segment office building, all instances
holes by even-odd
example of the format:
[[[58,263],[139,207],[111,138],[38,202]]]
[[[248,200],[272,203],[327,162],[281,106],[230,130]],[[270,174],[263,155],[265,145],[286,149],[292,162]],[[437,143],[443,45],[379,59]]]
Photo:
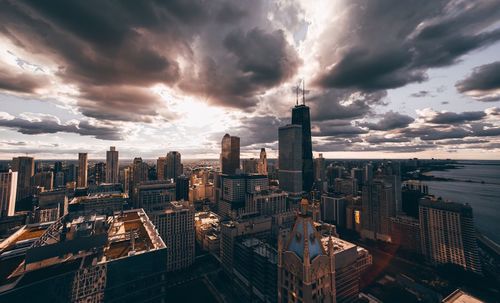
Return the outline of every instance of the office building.
[[[234,264],[235,282],[240,286],[239,290],[244,296],[248,302],[264,302],[268,303],[277,302],[277,253],[276,248],[265,242],[255,237],[241,237],[236,241],[234,249]]]
[[[302,158],[303,154],[302,149],[302,126],[298,125],[288,125],[279,128],[279,170],[278,174],[279,178],[279,185],[281,189],[290,193],[298,193],[302,192],[303,187],[302,183],[303,179],[302,175],[303,171]]]
[[[0,245],[0,266],[3,270],[0,279],[0,302],[29,302],[33,300],[47,302],[141,302],[146,300],[161,301],[165,298],[166,247],[146,214],[141,210],[131,210],[111,215],[72,216],[68,215],[51,224],[40,224],[24,226]]]
[[[296,125],[300,125],[302,134],[301,138],[302,144],[301,143],[302,149],[302,181],[303,191],[308,192],[312,189],[313,182],[314,180],[313,167],[312,146],[311,129],[310,112],[309,107],[305,105],[305,100],[303,100],[303,104],[299,104],[295,106],[292,110],[292,119],[291,124]]]
[[[325,158],[323,158],[323,154],[321,153],[320,153],[318,158],[314,159],[314,181],[317,182],[321,182],[326,181],[326,169]]]
[[[252,235],[258,237],[270,234],[271,231],[272,221],[271,217],[253,216],[252,217],[241,219],[221,222],[220,227],[220,252],[221,264],[226,273],[231,276],[235,275],[233,271],[234,267],[233,261],[234,259],[234,248],[238,237],[246,236],[250,236]]]
[[[321,203],[320,201],[321,209],[321,220],[328,223],[334,224],[340,227],[346,227],[346,211],[347,201],[344,196],[332,194],[325,194],[321,196]]]
[[[308,211],[308,201],[304,198],[301,202],[301,210],[297,217],[295,224],[291,232],[285,241],[280,236],[278,243],[278,302],[336,302],[335,269],[334,243],[330,238],[326,250],[322,243],[322,239],[315,227],[312,218],[307,215]]]
[[[396,205],[394,199],[394,193],[393,184],[382,179],[375,179],[371,182],[367,182],[363,187],[362,200],[362,212],[363,216],[362,223],[363,228],[361,234],[363,238],[375,239],[390,242],[390,218],[396,216]]]
[[[199,212],[195,213],[195,226],[196,238],[195,236],[197,242],[203,250],[213,253],[218,256],[220,251],[220,217],[216,214],[212,212],[206,211],[208,212]]]
[[[357,185],[356,192],[362,191],[363,179],[364,172],[363,169],[357,168],[352,168],[351,171],[351,178],[356,180]]]
[[[146,181],[138,184],[135,189],[136,190],[133,203],[133,208],[141,208],[145,210],[147,214],[157,211],[161,211],[165,209],[170,206],[170,202],[176,200],[176,184],[165,181]]]
[[[221,145],[221,149],[220,160],[221,170],[222,174],[235,174],[240,168],[240,138],[235,136],[230,136],[229,134],[225,134],[222,140]]]
[[[114,146],[111,146],[109,151],[106,151],[106,175],[105,177],[106,183],[119,183],[119,153]]]
[[[183,269],[189,267],[194,262],[195,254],[195,234],[194,209],[188,201],[173,201],[167,209],[163,211],[155,212],[151,214],[152,220],[167,247],[167,271],[174,271]]]
[[[31,178],[34,174],[34,169],[35,167],[34,162],[34,158],[30,157],[14,157],[12,163],[13,163],[12,167],[12,171],[17,172],[17,189],[16,200],[18,201],[26,198],[31,195]]]
[[[182,200],[189,201],[189,184],[190,186],[189,178],[183,175],[180,176],[175,179],[176,196],[176,200]]]
[[[335,181],[338,178],[342,178],[344,169],[342,166],[333,166],[331,165],[327,167],[327,179],[328,187],[334,187]]]
[[[258,172],[259,160],[254,158],[249,158],[251,159],[243,159],[242,162],[242,169],[243,173],[248,174],[257,174]]]
[[[333,244],[335,267],[335,272],[336,302],[339,303],[357,302],[360,291],[360,280],[363,273],[373,262],[371,254],[365,249],[354,244],[330,235],[322,235],[321,239],[324,250],[328,252],[328,244],[330,240]]]
[[[35,188],[37,188],[37,187],[42,189],[42,191],[49,191],[53,190],[53,180],[54,182],[53,172],[39,172],[33,175],[31,185],[32,183],[33,191],[31,192],[35,193],[36,192]]]
[[[367,163],[365,166],[365,170],[364,175],[363,184],[369,183],[373,181],[373,166],[371,163]]]
[[[156,168],[157,174],[157,180],[165,180],[166,176],[166,157],[159,157],[157,160],[157,164]]]
[[[143,162],[142,158],[138,157],[137,157],[133,159],[132,170],[132,177],[130,189],[132,190],[134,186],[135,186],[141,182],[148,181],[149,165],[148,167],[147,163]]]
[[[62,188],[66,186],[65,177],[65,175],[63,171],[60,171],[56,173],[54,177],[54,184],[55,188]]]
[[[245,212],[245,203],[247,194],[251,194],[269,189],[269,181],[266,175],[240,175],[220,175],[221,191],[221,196],[219,200],[219,214],[223,217],[227,217],[229,216],[234,218],[239,215]]]
[[[357,193],[357,181],[358,180],[349,178],[345,179],[341,178],[337,178],[334,182],[334,192],[347,195],[356,195]]]
[[[72,213],[83,214],[111,214],[114,212],[122,211],[128,199],[128,194],[97,194],[95,195],[81,196],[72,198],[68,206],[68,212]]]
[[[460,266],[466,270],[481,274],[481,265],[478,250],[474,225],[474,221],[472,208],[467,204],[463,204],[451,202],[444,202],[440,200],[429,198],[424,198],[420,201],[419,208],[419,215],[421,246],[422,252],[430,261],[440,264],[454,264]]]
[[[106,164],[103,162],[99,162],[95,164],[93,170],[93,182],[88,182],[95,185],[99,185],[106,182],[105,180],[106,174]]]
[[[268,173],[268,165],[266,152],[265,148],[261,148],[259,160],[258,165],[258,174],[265,175],[269,174]]]
[[[183,167],[181,161],[181,155],[179,152],[175,151],[171,151],[167,154],[166,159],[166,178],[175,180],[177,177],[183,174]]]
[[[273,190],[262,190],[257,192],[252,193],[248,193],[246,197],[245,207],[246,213],[257,213],[261,215],[268,216],[277,215],[275,214],[283,213],[287,211],[286,203],[288,195],[286,192],[279,190],[271,191]]]
[[[412,217],[402,215],[398,215],[398,216],[391,218],[391,241],[401,249],[417,253],[421,251],[420,246],[420,227],[419,220]]]
[[[88,167],[88,154],[86,153],[79,153],[78,166],[78,174],[77,187],[87,187]]]
[[[15,210],[18,179],[17,181],[18,172],[14,172],[10,170],[8,172],[0,173],[0,218],[8,216],[14,216]]]

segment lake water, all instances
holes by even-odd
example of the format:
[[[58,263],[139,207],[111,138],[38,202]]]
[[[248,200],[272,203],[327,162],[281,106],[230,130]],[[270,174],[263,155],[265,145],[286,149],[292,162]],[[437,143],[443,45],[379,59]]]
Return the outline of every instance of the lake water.
[[[497,243],[500,243],[500,161],[461,161],[459,164],[463,165],[463,168],[455,169],[444,171],[434,171],[430,173],[436,177],[451,178],[464,181],[426,181],[429,187],[429,192],[446,200],[463,203],[469,203],[473,209],[475,225],[478,230],[486,236]],[[480,182],[484,180],[485,184],[479,183],[463,182],[469,180]]]

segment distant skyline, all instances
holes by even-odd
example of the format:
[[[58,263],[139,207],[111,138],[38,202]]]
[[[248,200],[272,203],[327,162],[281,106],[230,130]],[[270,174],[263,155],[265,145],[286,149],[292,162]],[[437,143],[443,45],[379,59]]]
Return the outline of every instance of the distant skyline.
[[[277,158],[278,127],[290,123],[295,99],[294,87],[305,78],[306,103],[311,109],[314,158],[321,152],[327,158],[411,158],[500,159],[500,2],[496,0],[460,1],[428,0],[411,3],[397,0],[341,0],[307,1],[303,0],[207,1],[188,0],[129,2],[101,1],[62,2],[6,1],[0,3],[0,160],[27,154],[38,159],[78,159],[78,152],[87,152],[90,159],[105,159],[109,146],[116,146],[121,159],[141,158],[154,159],[173,150],[179,151],[184,159],[217,159],[221,150],[220,143],[225,132],[241,138],[241,158],[258,158],[262,147],[266,148],[268,158]]]

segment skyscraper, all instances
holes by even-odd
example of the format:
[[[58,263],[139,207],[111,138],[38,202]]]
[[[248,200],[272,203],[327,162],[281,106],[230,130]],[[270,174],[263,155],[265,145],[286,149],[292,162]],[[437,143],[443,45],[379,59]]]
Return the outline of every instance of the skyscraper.
[[[107,183],[118,183],[119,181],[119,154],[116,150],[114,146],[111,146],[109,151],[106,152],[106,177],[105,179]]]
[[[314,169],[315,181],[322,181],[322,182],[326,180],[325,173],[325,158],[323,158],[323,154],[321,153],[320,153],[318,158],[314,159]]]
[[[302,127],[299,125],[287,125],[279,128],[279,185],[282,190],[292,193],[297,193],[301,192],[303,188],[302,183],[303,180],[302,175],[302,142]]]
[[[263,175],[267,175],[268,174],[267,161],[267,157],[266,153],[265,148],[261,148],[260,156],[258,166],[258,173]]]
[[[220,158],[221,166],[221,170],[223,174],[235,174],[236,170],[240,168],[240,137],[230,136],[229,134],[225,134],[222,140],[221,145],[221,153]]]
[[[188,201],[189,199],[189,178],[183,175],[180,176],[175,179],[176,187],[176,200],[183,200]]]
[[[182,202],[174,201],[169,208],[163,211],[157,212],[151,214],[152,220],[158,231],[158,232],[168,248],[167,253],[167,271],[173,271],[182,269],[188,267],[194,262],[195,254],[195,233],[194,210],[193,206],[187,201]]]
[[[31,178],[34,174],[34,158],[30,157],[17,157],[13,159],[12,171],[17,172],[17,191],[16,200],[18,201],[30,196],[31,192]]]
[[[165,180],[166,172],[165,173],[166,163],[166,157],[159,157],[157,160],[157,165],[156,169],[157,173],[157,180]]]
[[[303,104],[297,104],[292,110],[292,124],[302,126],[302,187],[305,192],[309,192],[311,189],[314,181],[313,168],[312,146],[310,112],[309,107],[305,105],[304,94],[303,97]]]
[[[304,199],[301,202],[301,212],[297,216],[294,226],[285,244],[280,236],[278,246],[278,302],[328,302],[332,303],[336,301],[335,270],[335,260],[333,239],[330,238],[326,250],[323,245],[321,236],[315,228],[313,220],[308,214],[308,201]]]
[[[458,265],[469,271],[481,273],[481,265],[478,250],[472,209],[470,205],[423,198],[419,204],[419,215],[421,246],[423,255],[433,262],[442,264],[449,263]]]
[[[79,153],[79,157],[78,164],[79,162],[78,169],[78,175],[77,186],[80,187],[87,187],[88,164],[88,154],[86,153]]]
[[[171,151],[167,154],[166,161],[166,173],[167,179],[174,179],[174,180],[183,173],[183,169],[181,161],[181,155],[179,152],[175,151]]]
[[[138,157],[137,157],[133,159],[132,174],[132,186],[134,186],[141,182],[149,180],[148,179],[148,174],[149,168],[147,164],[148,163],[143,162],[142,158]]]
[[[54,182],[53,172],[40,172],[33,175],[32,179],[32,183],[31,183],[34,188],[37,187],[43,187],[44,191],[49,191],[53,190],[53,180]]]
[[[105,178],[107,170],[106,166],[104,162],[99,162],[94,165],[94,182],[96,185],[100,185],[100,184],[105,182]]]
[[[254,158],[249,158],[251,159],[244,159],[240,162],[242,162],[242,171],[247,174],[253,174],[258,173],[259,165],[259,160]]]
[[[13,216],[15,212],[15,208],[17,189],[17,182],[18,172],[8,171],[10,172],[0,173],[0,217],[9,216]]]
[[[396,204],[394,198],[394,192],[393,185],[385,180],[381,179],[374,179],[373,181],[363,186],[362,199],[363,218],[362,223],[363,228],[361,234],[364,238],[377,239],[385,241],[390,241],[390,227],[391,223],[390,218],[396,216]]]

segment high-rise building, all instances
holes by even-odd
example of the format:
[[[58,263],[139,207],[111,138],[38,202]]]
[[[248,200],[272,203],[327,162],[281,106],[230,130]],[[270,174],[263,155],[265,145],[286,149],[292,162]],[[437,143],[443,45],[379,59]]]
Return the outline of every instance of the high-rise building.
[[[346,211],[347,201],[344,196],[339,196],[332,194],[325,194],[321,196],[321,217],[322,221],[333,224],[340,227],[345,227],[346,223]]]
[[[165,180],[166,174],[166,157],[159,157],[157,160],[157,164],[156,168],[157,174],[157,180]]]
[[[221,191],[221,196],[219,202],[219,214],[223,217],[236,215],[240,212],[244,212],[246,195],[269,189],[269,181],[266,175],[220,175]]]
[[[152,219],[161,237],[168,248],[167,253],[167,271],[173,271],[183,269],[190,266],[194,262],[195,254],[195,236],[194,207],[187,201],[172,201],[170,207],[163,211],[157,212],[151,214]]]
[[[221,155],[220,153],[221,170],[223,174],[235,174],[240,168],[240,138],[235,136],[230,136],[229,134],[225,134],[222,140],[221,145]]]
[[[263,175],[267,175],[268,173],[267,155],[266,154],[265,148],[261,148],[258,166],[258,173]]]
[[[77,186],[80,187],[87,187],[88,166],[88,154],[86,153],[79,153],[78,166],[78,175]]]
[[[463,204],[451,202],[446,202],[429,198],[424,198],[420,201],[419,208],[419,215],[421,246],[423,255],[433,262],[443,264],[449,263],[458,265],[469,271],[481,273],[481,265],[478,250],[474,225],[474,221],[472,208],[467,204]]]
[[[147,181],[148,179],[149,167],[147,163],[143,162],[142,158],[138,157],[137,157],[133,159],[132,170],[132,186],[134,186],[140,183],[140,182]]]
[[[373,165],[371,163],[367,163],[365,166],[365,170],[363,184],[369,183],[373,181]]]
[[[351,178],[356,180],[357,184],[357,188],[356,191],[360,191],[362,190],[363,180],[363,176],[364,174],[363,169],[357,168],[352,168],[351,171]]]
[[[164,210],[169,206],[171,201],[175,201],[177,199],[175,197],[176,185],[172,183],[168,183],[167,181],[148,181],[139,183],[136,187],[136,191],[133,203],[133,208],[141,208],[145,210],[147,214],[149,214],[156,211],[160,211]]]
[[[391,223],[390,218],[396,216],[396,204],[394,200],[394,193],[393,184],[382,179],[374,179],[373,181],[368,183],[363,186],[362,201],[362,212],[363,216],[362,223],[363,228],[361,234],[364,238],[377,239],[390,242],[390,229]]]
[[[63,171],[60,171],[56,173],[54,179],[54,186],[57,188],[65,187],[66,183],[65,180],[65,175]]]
[[[53,182],[54,178],[53,176],[53,172],[39,172],[33,175],[31,185],[32,183],[32,187],[43,187],[44,192],[45,191],[49,191],[53,190]]]
[[[279,128],[279,185],[282,190],[292,193],[297,193],[302,192],[303,187],[302,184],[303,180],[302,176],[303,172],[302,159],[302,141],[302,126],[298,125],[288,125]]]
[[[17,191],[16,200],[18,201],[30,196],[31,192],[31,178],[34,174],[34,169],[35,167],[34,162],[34,158],[30,157],[14,157],[13,160],[12,170],[17,173]]]
[[[131,210],[108,215],[74,216],[67,215],[51,224],[37,224],[24,226],[6,240],[13,245],[4,245],[0,247],[0,269],[0,302],[29,302],[34,300],[42,302],[140,302],[144,301],[159,302],[165,299],[165,277],[167,257],[167,248],[147,215],[141,210]],[[10,258],[3,258],[9,254]]]
[[[176,196],[176,200],[183,200],[188,201],[189,199],[189,178],[183,175],[180,176],[175,179]]]
[[[18,172],[14,172],[10,170],[9,172],[0,173],[0,217],[13,216],[15,212],[15,208],[17,191],[17,182]]]
[[[106,182],[105,180],[107,168],[106,169],[106,164],[103,162],[99,162],[94,165],[94,172],[93,170],[94,176],[93,174],[94,179],[93,180],[95,185],[99,185]]]
[[[175,151],[171,151],[167,154],[166,161],[166,178],[169,179],[174,179],[174,180],[183,173],[183,167],[181,161],[181,155],[179,152]]]
[[[109,151],[106,152],[106,177],[105,179],[107,183],[118,183],[119,181],[119,152],[117,151],[116,150],[114,146],[111,146]]]
[[[249,158],[251,159],[243,159],[242,162],[242,169],[244,173],[249,174],[253,174],[258,173],[259,160],[254,158]]]
[[[276,214],[283,213],[287,210],[286,206],[286,202],[288,195],[286,192],[279,190],[274,191],[268,190],[263,190],[261,191],[247,194],[245,204],[245,208],[248,213],[258,213],[264,216],[271,216]]]
[[[419,220],[412,217],[402,215],[398,215],[398,216],[391,218],[391,241],[400,248],[408,251],[415,252],[420,252],[420,227]]]
[[[336,302],[335,269],[335,258],[334,245],[332,239],[328,241],[326,250],[323,245],[321,236],[314,226],[314,222],[308,214],[308,201],[304,198],[301,202],[301,211],[297,216],[295,224],[285,243],[283,243],[282,237],[279,237],[278,246],[278,302]]]
[[[292,110],[292,124],[296,125],[300,125],[302,128],[302,145],[302,184],[304,192],[309,192],[311,189],[314,181],[313,168],[312,146],[310,114],[309,107],[305,105],[304,99],[303,104],[299,104],[295,106]]]
[[[315,174],[314,180],[317,181],[326,181],[325,166],[325,158],[323,158],[323,154],[321,153],[320,153],[318,158],[314,159],[314,176]]]

